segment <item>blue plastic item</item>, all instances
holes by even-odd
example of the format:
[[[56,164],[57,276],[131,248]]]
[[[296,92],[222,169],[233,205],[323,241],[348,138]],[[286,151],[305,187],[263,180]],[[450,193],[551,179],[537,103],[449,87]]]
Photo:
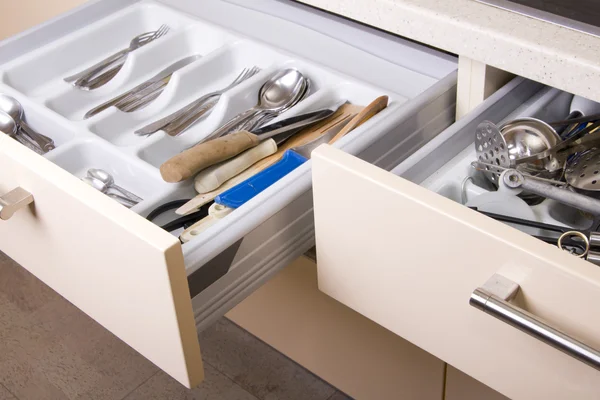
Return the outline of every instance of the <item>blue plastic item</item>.
[[[215,203],[231,208],[237,208],[245,203],[263,191],[295,169],[307,161],[308,159],[297,153],[291,150],[287,150],[284,154],[281,160],[265,169],[243,182],[224,192],[215,198]]]

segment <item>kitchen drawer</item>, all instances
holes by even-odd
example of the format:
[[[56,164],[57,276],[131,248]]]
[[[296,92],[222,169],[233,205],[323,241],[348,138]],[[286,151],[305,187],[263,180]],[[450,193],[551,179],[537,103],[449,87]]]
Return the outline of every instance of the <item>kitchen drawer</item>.
[[[202,381],[202,362],[196,334],[232,308],[279,270],[314,245],[310,161],[185,244],[144,218],[159,204],[194,196],[193,183],[169,184],[161,180],[158,165],[255,101],[262,78],[279,66],[294,66],[312,78],[313,94],[288,112],[290,116],[343,97],[361,105],[384,93],[391,99],[388,108],[336,143],[336,147],[389,170],[451,125],[455,114],[456,58],[289,1],[259,0],[251,2],[212,0],[165,0],[159,1],[103,0],[91,2],[56,19],[0,43],[0,91],[12,95],[22,103],[30,126],[54,139],[58,147],[41,157],[5,135],[0,136],[0,195],[19,188],[32,195],[33,203],[19,209],[11,218],[0,222],[0,249],[177,380],[190,388]],[[223,96],[223,101],[209,117],[176,139],[161,132],[149,138],[136,137],[131,131],[152,119],[167,115],[206,91],[206,86],[222,84],[243,67],[258,65],[264,70]],[[84,121],[84,110],[143,81],[172,61],[194,53],[203,54],[201,60],[175,73],[162,95],[147,108],[128,114],[113,108]],[[65,83],[62,78],[111,54],[137,33],[157,28],[162,22],[170,25],[169,35],[132,53],[116,77],[100,89],[84,93]],[[87,168],[100,167],[112,173],[117,182],[145,199],[129,210],[80,181]]]
[[[517,77],[470,113],[389,172],[325,144],[313,152],[313,187],[319,288],[325,293],[501,393],[514,399],[600,399],[600,371],[548,344],[560,341],[566,347],[571,345],[588,352],[588,361],[598,354],[553,332],[547,342],[529,335],[504,321],[526,324],[533,333],[540,325],[515,309],[519,308],[592,348],[600,349],[600,324],[595,304],[600,301],[600,268],[514,228],[482,215],[462,205],[461,196],[471,196],[472,186],[462,184],[476,155],[473,146],[475,127],[485,119],[497,123],[523,116],[533,116],[548,121],[565,119],[573,96]],[[479,300],[498,312],[500,320],[469,304],[474,291],[481,287],[500,298],[502,285],[518,285],[517,297],[509,304],[486,298]]]

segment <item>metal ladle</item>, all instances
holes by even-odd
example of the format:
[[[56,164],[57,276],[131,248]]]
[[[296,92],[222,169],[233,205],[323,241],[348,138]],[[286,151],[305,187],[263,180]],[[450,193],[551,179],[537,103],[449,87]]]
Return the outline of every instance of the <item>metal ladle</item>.
[[[277,72],[270,77],[262,86],[259,92],[257,104],[253,107],[238,115],[206,137],[203,141],[205,141],[222,136],[230,131],[244,122],[261,114],[268,113],[280,113],[295,105],[304,94],[306,89],[306,79],[297,69],[289,68]]]
[[[115,184],[114,178],[107,172],[101,169],[92,168],[87,171],[88,177],[89,177],[98,181],[97,186],[101,183],[105,186],[105,190],[100,190],[104,192],[109,189],[113,189],[119,191],[126,197],[136,202],[144,201],[143,199],[129,191]]]
[[[34,143],[29,141],[26,137],[18,134],[18,128],[15,120],[11,116],[4,112],[0,110],[0,131],[6,134],[32,150],[39,154],[43,154],[42,150]]]
[[[16,123],[18,128],[22,129],[27,135],[33,139],[44,153],[49,151],[55,148],[55,145],[52,139],[33,130],[24,120],[24,110],[21,104],[14,98],[5,94],[0,94],[0,110],[11,116]]]

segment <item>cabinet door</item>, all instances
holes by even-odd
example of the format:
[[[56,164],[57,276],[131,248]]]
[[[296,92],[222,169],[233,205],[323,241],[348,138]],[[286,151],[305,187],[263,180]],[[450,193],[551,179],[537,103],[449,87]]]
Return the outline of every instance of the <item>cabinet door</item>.
[[[313,152],[313,185],[315,208],[319,288],[339,301],[503,394],[513,399],[594,399],[600,392],[600,371],[487,314],[469,304],[472,293],[496,274],[517,283],[522,288],[515,304],[590,346],[600,349],[600,322],[595,304],[600,302],[600,268],[399,177],[326,145]]]

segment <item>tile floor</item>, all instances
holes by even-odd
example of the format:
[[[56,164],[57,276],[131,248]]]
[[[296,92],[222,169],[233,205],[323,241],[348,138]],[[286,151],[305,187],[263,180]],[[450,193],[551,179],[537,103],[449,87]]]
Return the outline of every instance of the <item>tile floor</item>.
[[[349,398],[240,328],[224,318],[199,336],[205,364],[206,381],[193,391],[186,389],[46,286],[6,256],[0,253],[0,400],[92,399],[97,400],[205,400],[348,400]]]

